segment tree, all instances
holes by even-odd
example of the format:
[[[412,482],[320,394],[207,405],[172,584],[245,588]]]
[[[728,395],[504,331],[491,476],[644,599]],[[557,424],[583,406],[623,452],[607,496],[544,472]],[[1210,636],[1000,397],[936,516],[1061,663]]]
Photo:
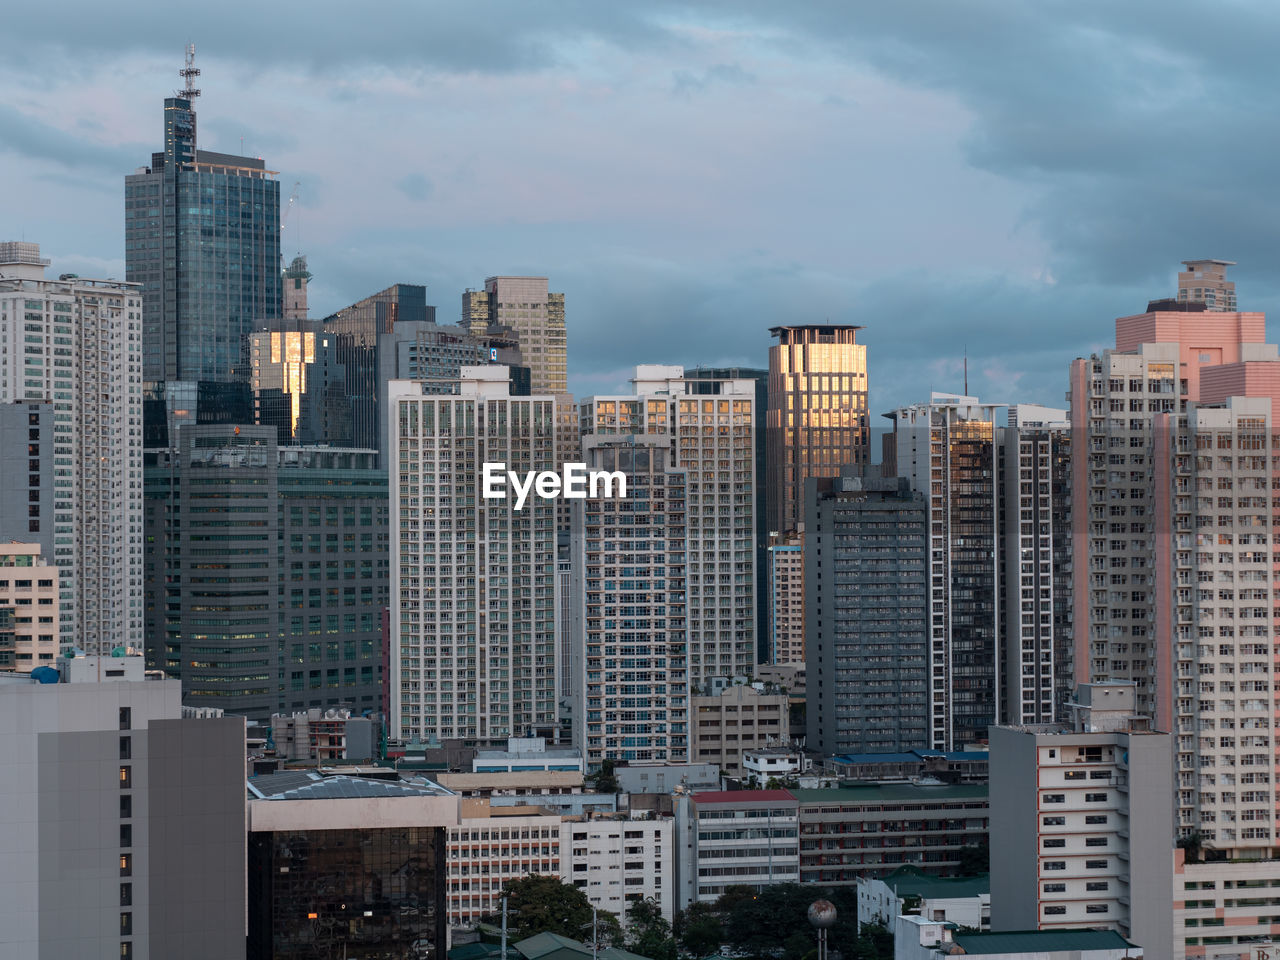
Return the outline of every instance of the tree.
[[[618,782],[614,773],[617,763],[611,759],[602,760],[601,768],[593,776],[593,783],[596,791],[602,793],[617,793],[619,788]]]
[[[556,877],[533,874],[507,883],[503,891],[508,897],[509,923],[515,939],[523,939],[545,931],[580,941],[590,938],[592,919],[592,907],[586,895],[576,887],[562,882]],[[621,941],[621,929],[616,916],[609,911],[601,910],[596,912],[600,944],[615,945]]]
[[[676,960],[676,945],[671,925],[662,915],[660,905],[654,899],[640,899],[632,902],[627,912],[628,932],[625,949],[653,960]]]
[[[957,871],[960,876],[974,876],[990,872],[990,859],[989,844],[985,842],[979,845],[962,847],[958,853],[958,866]]]
[[[694,957],[705,957],[719,952],[723,939],[723,927],[716,908],[710,904],[695,901],[688,908],[677,915],[674,927],[675,936],[681,948],[688,954]]]

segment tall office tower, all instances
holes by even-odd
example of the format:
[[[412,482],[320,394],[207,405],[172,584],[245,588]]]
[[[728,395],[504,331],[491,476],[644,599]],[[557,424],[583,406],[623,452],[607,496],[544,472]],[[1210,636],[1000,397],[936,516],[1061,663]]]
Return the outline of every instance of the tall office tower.
[[[145,678],[142,656],[78,657],[36,670],[43,675],[0,673],[0,766],[4,771],[4,801],[0,805],[0,869],[6,879],[0,902],[0,953],[8,960],[34,960],[49,957],[189,958],[193,960],[234,960],[245,957],[245,726],[241,718],[185,718],[177,681]]]
[[[7,611],[11,618],[9,629],[0,629],[0,671],[28,671],[42,665],[52,665],[58,651],[58,633],[59,573],[41,554],[41,547],[37,544],[11,542],[0,544],[0,615]]]
[[[756,663],[755,618],[754,425],[754,384],[751,380],[687,381],[680,367],[656,365],[636,366],[633,395],[588,397],[579,404],[583,436],[661,436],[672,451],[670,466],[688,471],[687,548],[687,609],[689,628],[689,673],[692,686],[701,687],[711,678],[751,674]]]
[[[1152,731],[1148,718],[1135,716],[1135,690],[1130,682],[1081,685],[1068,724],[995,726],[991,732],[990,806],[993,829],[998,825],[1000,842],[991,844],[991,924],[993,931],[1111,928],[1133,940],[1148,957],[1174,957],[1172,941],[1183,933],[1173,925],[1173,904],[1184,900],[1181,878],[1172,867],[1172,817],[1168,799],[1172,777],[1170,734]],[[1233,931],[1213,923],[1209,935]],[[1249,949],[1237,947],[1232,957],[1251,955]]]
[[[1012,724],[1039,724],[1063,720],[1073,686],[1070,580],[1071,571],[1069,497],[1071,438],[1067,411],[1020,403],[1009,408],[1009,427],[1001,429],[999,472],[1003,483],[1001,512],[1000,577],[1005,606],[1000,643],[1003,657],[1004,695],[1001,722]]]
[[[627,436],[588,433],[583,437],[583,452],[588,470],[618,472],[626,479],[626,498],[595,496],[574,503],[572,526],[573,603],[582,605],[579,667],[574,681],[573,742],[581,746],[589,769],[597,769],[605,761],[689,761],[689,687],[686,559],[687,473],[674,467],[675,453],[666,435],[655,433]]]
[[[1186,269],[1178,274],[1177,304],[1199,303],[1205,305],[1205,309],[1210,311],[1233,312],[1237,309],[1235,286],[1234,282],[1226,279],[1226,268],[1236,264],[1232,261],[1208,259],[1182,261]]]
[[[775,536],[776,542],[767,548],[767,599],[769,610],[767,621],[769,631],[766,657],[761,663],[778,664],[802,664],[806,661],[805,618],[804,542],[801,534]]]
[[[983,404],[975,398],[934,393],[930,402],[905,407],[886,415],[894,420],[897,473],[926,497],[929,527],[929,607],[930,745],[937,749],[951,750],[985,738],[987,728],[997,720],[1001,683],[998,640],[1002,630],[999,597],[999,518],[1002,484],[999,478],[995,413],[1003,404]]]
[[[293,259],[290,266],[283,271],[283,316],[285,320],[307,320],[309,315],[308,294],[308,284],[313,275],[308,270],[306,257],[300,254]]]
[[[806,675],[807,746],[824,754],[900,752],[933,746],[936,738],[931,720],[931,659],[929,655],[927,505],[924,494],[912,491],[906,479],[810,478],[805,517],[806,600],[809,641]]]
[[[198,73],[188,57],[186,88],[164,101],[164,150],[152,154],[151,163],[125,178],[126,280],[142,285],[143,375],[148,391],[149,446],[165,446],[174,441],[167,433],[178,424],[200,422],[251,423],[242,342],[261,323],[282,316],[279,184],[262,160],[198,149],[192,80]]]
[[[353,446],[377,450],[384,417],[378,402],[385,397],[385,383],[391,378],[381,369],[379,343],[384,336],[393,335],[401,324],[435,320],[435,308],[425,303],[425,285],[396,284],[322,319],[324,331],[336,335],[338,363],[344,368],[347,384],[346,391],[352,407],[353,425]]]
[[[770,628],[770,609],[768,576],[769,566],[768,549],[770,542],[770,534],[764,519],[766,515],[765,479],[767,475],[767,421],[769,373],[767,369],[728,367],[698,367],[685,369],[686,380],[707,380],[711,381],[745,379],[753,380],[755,385],[754,428],[756,487],[755,507],[756,527],[757,617],[758,663],[772,663],[769,646]]]
[[[516,277],[496,276],[485,279],[484,291],[466,290],[462,299],[462,326],[478,337],[487,336],[491,326],[510,328],[515,333],[521,354],[531,371],[531,391],[535,394],[567,395],[567,349],[564,293],[548,293],[548,280],[544,277]]]
[[[249,373],[254,405],[254,423],[276,427],[280,446],[290,444],[348,446],[352,443],[353,425],[351,404],[346,392],[345,370],[337,361],[336,335],[324,332],[316,322],[284,321],[299,328],[255,332],[248,337]]]
[[[142,480],[142,299],[136,284],[78,278],[46,279],[37,243],[0,243],[0,417],[4,435],[18,441],[0,451],[1,532],[15,539],[38,542],[60,572],[59,622],[62,647],[106,652],[120,645],[142,647],[143,625],[141,484]]]
[[[146,561],[148,659],[156,667],[182,680],[184,702],[265,720],[276,712],[345,705],[356,711],[377,709],[381,682],[381,613],[388,601],[387,477],[375,464],[375,452],[343,448],[278,447],[276,429],[267,426],[196,425],[181,430],[178,450],[147,451],[145,525],[152,546]]]
[[[518,509],[514,488],[501,482],[502,498],[483,496],[483,463],[503,464],[523,480],[528,471],[560,471],[555,435],[556,400],[548,395],[511,396],[506,366],[463,367],[456,395],[431,395],[420,382],[391,381],[387,414],[397,453],[391,475],[391,511],[400,532],[391,541],[392,590],[391,643],[392,732],[401,739],[460,739],[474,743],[492,743],[532,731],[554,736],[558,720],[554,599],[557,564],[555,502],[531,492]]]
[[[1175,633],[1165,594],[1173,573],[1168,545],[1167,491],[1155,487],[1154,470],[1166,457],[1172,428],[1158,417],[1176,417],[1200,398],[1202,371],[1219,365],[1266,358],[1275,349],[1266,347],[1264,313],[1207,311],[1204,304],[1154,300],[1145,313],[1116,319],[1116,349],[1073,361],[1070,373],[1070,415],[1076,450],[1072,465],[1073,585],[1074,661],[1077,681],[1134,680],[1139,711],[1154,717],[1157,728],[1172,729],[1172,695],[1156,686],[1175,682],[1167,665],[1161,668],[1159,649],[1171,650]]]
[[[795,532],[803,518],[804,483],[809,477],[838,477],[843,466],[863,466],[869,463],[868,381],[865,345],[856,344],[856,331],[862,327],[845,325],[800,325],[771,328],[770,334],[780,342],[770,348],[767,423],[766,529],[769,534]]]

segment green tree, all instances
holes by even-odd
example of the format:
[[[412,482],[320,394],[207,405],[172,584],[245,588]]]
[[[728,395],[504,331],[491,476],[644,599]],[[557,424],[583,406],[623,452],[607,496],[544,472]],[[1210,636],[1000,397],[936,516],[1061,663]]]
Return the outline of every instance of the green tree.
[[[625,949],[653,960],[676,960],[676,945],[671,924],[662,915],[660,905],[654,899],[640,899],[632,902],[627,912],[628,932]]]
[[[532,874],[505,884],[504,893],[508,896],[509,924],[514,939],[523,939],[545,931],[579,941],[590,940],[593,910],[585,894],[574,886],[564,883],[557,877]],[[621,928],[616,915],[600,909],[597,913],[597,927],[601,945],[618,945],[621,941]]]
[[[723,926],[716,907],[710,904],[695,901],[688,908],[677,915],[674,927],[675,936],[680,946],[686,954],[695,957],[706,957],[716,953],[720,950],[724,935]]]
[[[961,876],[974,876],[990,872],[990,859],[989,844],[985,842],[979,845],[967,846],[961,848],[958,853],[958,864],[957,873]]]
[[[604,793],[618,793],[619,786],[614,772],[616,768],[616,762],[611,759],[604,759],[600,768],[592,777],[593,784],[597,792]]]

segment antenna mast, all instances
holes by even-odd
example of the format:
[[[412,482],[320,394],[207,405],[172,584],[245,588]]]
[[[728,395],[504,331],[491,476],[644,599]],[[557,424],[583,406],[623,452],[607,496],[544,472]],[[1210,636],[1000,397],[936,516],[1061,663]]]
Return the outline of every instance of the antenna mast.
[[[178,91],[178,95],[190,100],[200,96],[201,91],[193,86],[194,78],[201,74],[200,69],[194,66],[195,48],[195,43],[187,43],[185,53],[185,67],[178,72],[184,81],[184,90]]]

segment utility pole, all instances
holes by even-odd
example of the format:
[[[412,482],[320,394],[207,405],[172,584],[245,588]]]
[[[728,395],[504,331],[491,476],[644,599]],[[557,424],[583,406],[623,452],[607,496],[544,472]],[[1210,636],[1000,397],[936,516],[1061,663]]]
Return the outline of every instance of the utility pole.
[[[501,927],[501,960],[508,960],[508,895],[504,894],[501,899],[502,904]]]

